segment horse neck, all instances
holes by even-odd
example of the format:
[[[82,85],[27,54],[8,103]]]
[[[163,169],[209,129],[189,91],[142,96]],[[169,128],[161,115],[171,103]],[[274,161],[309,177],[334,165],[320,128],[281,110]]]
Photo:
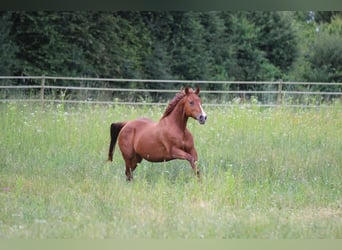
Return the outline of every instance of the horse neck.
[[[173,111],[170,114],[168,119],[172,121],[175,124],[183,131],[186,129],[188,118],[185,114],[184,106],[182,101],[180,101],[175,107]]]

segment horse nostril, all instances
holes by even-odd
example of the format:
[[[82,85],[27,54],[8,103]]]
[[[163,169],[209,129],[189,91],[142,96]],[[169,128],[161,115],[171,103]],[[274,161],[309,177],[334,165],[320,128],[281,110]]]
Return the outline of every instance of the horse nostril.
[[[199,121],[201,124],[205,123],[205,122],[207,118],[207,116],[205,115],[200,115],[199,117]]]

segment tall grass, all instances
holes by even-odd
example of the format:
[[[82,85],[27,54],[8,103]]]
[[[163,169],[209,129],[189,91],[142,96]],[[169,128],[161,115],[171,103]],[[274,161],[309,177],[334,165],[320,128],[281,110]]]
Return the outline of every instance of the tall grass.
[[[289,109],[265,109],[240,107],[224,108],[205,108],[209,119],[204,127],[189,119],[188,127],[192,131],[199,156],[199,166],[202,172],[202,181],[198,182],[188,163],[178,160],[165,163],[150,163],[144,160],[134,173],[135,180],[131,183],[125,182],[124,163],[117,147],[113,163],[106,162],[109,139],[109,126],[111,122],[133,119],[144,116],[158,120],[163,112],[163,107],[141,107],[47,104],[43,107],[33,104],[6,103],[0,106],[0,238],[247,238],[342,238],[342,135],[341,108],[332,106],[320,109],[293,110]]]

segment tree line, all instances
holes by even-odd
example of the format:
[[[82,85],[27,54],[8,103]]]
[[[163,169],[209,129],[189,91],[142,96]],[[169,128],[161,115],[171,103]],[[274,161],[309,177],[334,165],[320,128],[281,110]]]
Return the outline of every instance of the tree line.
[[[286,11],[219,11],[197,12],[162,11],[158,12],[142,11],[94,12],[89,11],[57,12],[39,11],[31,12],[25,11],[13,12],[0,12],[0,75],[21,75],[77,76],[92,77],[160,79],[213,80],[269,81],[277,80],[296,81],[342,82],[342,13],[337,11],[322,12]],[[159,86],[155,84],[145,87],[168,88],[167,84],[163,83]],[[219,85],[214,85],[207,88],[216,89]],[[260,85],[246,87],[258,88]]]

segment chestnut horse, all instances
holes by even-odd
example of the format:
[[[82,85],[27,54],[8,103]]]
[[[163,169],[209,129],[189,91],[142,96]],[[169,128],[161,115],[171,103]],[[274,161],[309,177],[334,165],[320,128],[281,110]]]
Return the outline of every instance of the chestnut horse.
[[[188,161],[199,178],[200,174],[196,164],[198,158],[194,143],[193,136],[186,127],[189,116],[195,119],[201,124],[205,124],[207,117],[201,106],[201,100],[199,96],[200,89],[198,88],[194,91],[187,86],[183,91],[179,92],[170,102],[159,122],[154,122],[146,118],[142,118],[130,121],[117,123],[112,123],[110,129],[111,139],[108,156],[108,160],[112,162],[114,148],[117,140],[126,165],[126,169],[125,173],[128,181],[133,180],[133,172],[139,163],[144,159],[151,162],[158,162],[169,161],[175,159],[182,159]]]

